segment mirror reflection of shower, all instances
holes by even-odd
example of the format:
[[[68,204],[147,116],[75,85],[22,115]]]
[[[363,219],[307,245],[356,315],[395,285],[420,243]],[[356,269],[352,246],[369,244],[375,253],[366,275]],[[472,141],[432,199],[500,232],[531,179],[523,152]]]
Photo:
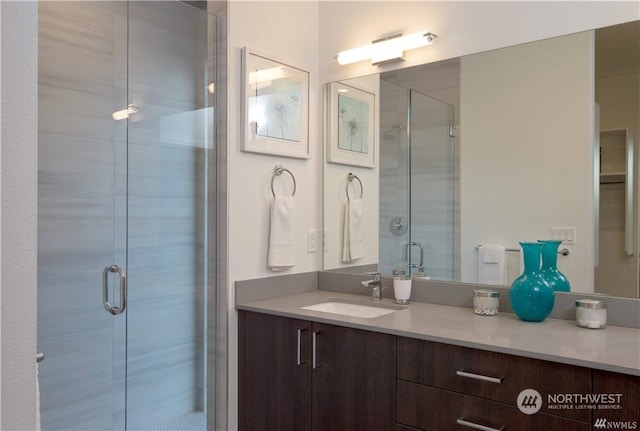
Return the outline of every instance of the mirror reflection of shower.
[[[454,125],[453,106],[384,79],[384,74],[380,82],[380,120],[381,128],[380,157],[380,252],[379,269],[384,274],[390,274],[395,269],[401,268],[414,277],[429,277],[440,280],[454,280],[453,228],[453,149],[450,128]]]

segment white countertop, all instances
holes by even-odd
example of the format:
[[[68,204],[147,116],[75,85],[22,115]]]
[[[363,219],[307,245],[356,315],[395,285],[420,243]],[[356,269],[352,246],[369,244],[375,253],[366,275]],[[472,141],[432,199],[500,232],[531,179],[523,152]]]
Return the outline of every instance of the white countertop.
[[[315,291],[270,299],[237,304],[238,309],[265,313],[409,337],[563,363],[640,376],[640,329],[612,326],[601,329],[587,329],[576,326],[574,321],[548,318],[544,322],[534,323],[520,321],[515,314],[503,313],[496,316],[479,316],[474,314],[472,309],[415,302],[408,305],[406,309],[376,318],[359,318],[301,309],[301,307],[325,301],[331,298],[342,298],[370,303],[369,297],[324,291]],[[382,303],[394,305],[394,300],[386,299]]]

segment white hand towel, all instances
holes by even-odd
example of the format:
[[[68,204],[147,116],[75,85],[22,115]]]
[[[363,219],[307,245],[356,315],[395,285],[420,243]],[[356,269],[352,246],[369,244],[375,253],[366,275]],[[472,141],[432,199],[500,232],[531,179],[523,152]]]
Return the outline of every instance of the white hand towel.
[[[275,196],[271,208],[270,238],[269,242],[268,263],[269,268],[273,271],[282,271],[295,265],[295,246],[293,230],[294,218],[294,205],[293,196],[279,197]]]
[[[480,284],[501,285],[505,285],[505,274],[506,252],[505,246],[494,244],[485,244],[480,247],[478,254],[479,258],[478,265],[478,281]]]
[[[343,242],[343,252],[342,261],[348,263],[364,256],[363,228],[362,215],[362,199],[352,199],[346,202],[345,208]]]
[[[488,244],[483,247],[484,254],[483,259],[483,263],[499,264],[500,260],[500,255],[503,251],[500,246]]]

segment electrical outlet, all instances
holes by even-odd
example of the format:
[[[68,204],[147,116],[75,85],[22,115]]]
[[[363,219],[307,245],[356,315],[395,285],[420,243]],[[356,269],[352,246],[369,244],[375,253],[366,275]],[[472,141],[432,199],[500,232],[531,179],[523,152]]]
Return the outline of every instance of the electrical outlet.
[[[307,231],[307,252],[309,253],[313,253],[317,252],[317,245],[318,240],[317,236],[317,232],[315,229],[311,229]]]
[[[576,245],[576,227],[551,227],[550,229],[551,239],[557,240],[561,240],[563,244],[567,244]]]

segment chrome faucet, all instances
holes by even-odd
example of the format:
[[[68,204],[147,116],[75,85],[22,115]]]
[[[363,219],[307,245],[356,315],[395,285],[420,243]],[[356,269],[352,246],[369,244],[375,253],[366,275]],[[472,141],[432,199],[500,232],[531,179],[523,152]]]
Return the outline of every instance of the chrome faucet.
[[[382,301],[382,291],[383,287],[381,281],[381,273],[377,272],[367,272],[366,275],[371,275],[373,278],[370,280],[362,281],[361,284],[365,287],[372,286],[372,301]]]

